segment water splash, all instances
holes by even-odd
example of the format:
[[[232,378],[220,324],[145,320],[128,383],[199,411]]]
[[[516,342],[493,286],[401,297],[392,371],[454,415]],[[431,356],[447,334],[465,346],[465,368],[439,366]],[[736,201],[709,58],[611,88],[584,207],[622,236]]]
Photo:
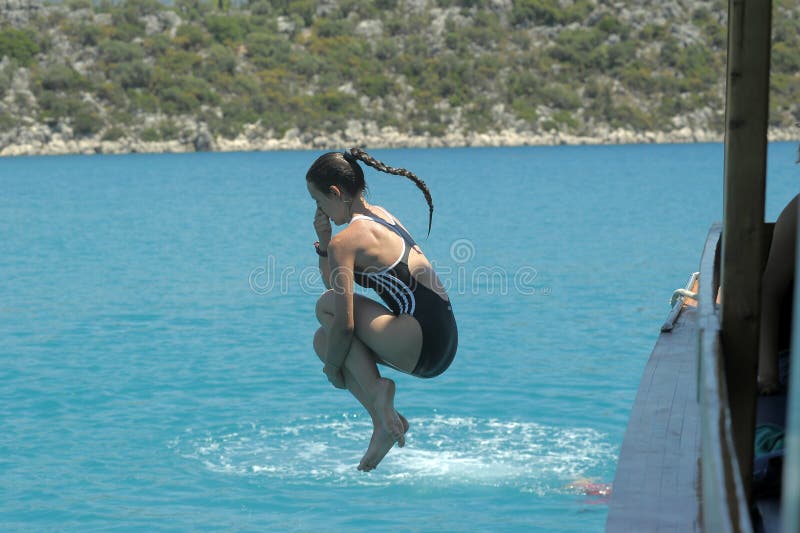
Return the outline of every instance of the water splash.
[[[434,486],[453,485],[509,486],[537,494],[570,492],[569,485],[574,479],[609,475],[616,460],[616,451],[604,434],[589,428],[558,428],[527,422],[467,417],[445,417],[411,418],[406,448],[394,448],[372,474],[357,472],[356,467],[368,443],[372,427],[369,420],[355,415],[345,414],[339,417],[300,418],[284,425],[267,422],[243,424],[198,432],[190,430],[170,443],[170,447],[186,459],[198,461],[213,472],[243,476],[266,476],[292,483],[318,483],[355,486],[401,484]]]

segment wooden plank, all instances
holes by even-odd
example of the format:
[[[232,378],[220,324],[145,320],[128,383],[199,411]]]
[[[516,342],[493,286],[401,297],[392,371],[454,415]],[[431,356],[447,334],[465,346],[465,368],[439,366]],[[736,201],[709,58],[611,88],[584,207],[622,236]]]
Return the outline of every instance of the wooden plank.
[[[755,410],[758,340],[763,249],[763,232],[767,142],[771,15],[771,0],[730,0],[729,7],[724,184],[724,222],[721,275],[723,291],[721,315],[722,342],[725,347],[725,374],[728,391],[735,391],[728,398],[731,411],[735,449],[742,477],[749,480],[752,476],[753,445]],[[749,501],[749,483],[744,486]]]
[[[698,460],[700,453],[698,404],[694,393],[697,380],[695,359],[697,342],[696,309],[685,305],[670,333],[661,333],[645,368],[629,420],[617,467],[606,527],[608,532],[653,531],[699,532]]]
[[[783,473],[781,503],[783,513],[781,520],[783,531],[792,532],[800,531],[800,363],[800,312],[800,260],[795,259],[795,280],[794,287],[791,344],[791,357],[790,362],[786,419],[785,454],[783,466]],[[798,233],[800,237],[800,217],[798,217]]]

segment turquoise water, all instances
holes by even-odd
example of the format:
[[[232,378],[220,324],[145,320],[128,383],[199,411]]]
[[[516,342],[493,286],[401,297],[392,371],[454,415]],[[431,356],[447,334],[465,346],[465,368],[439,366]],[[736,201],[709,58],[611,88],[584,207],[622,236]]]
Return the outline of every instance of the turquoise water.
[[[641,372],[667,312],[669,296],[696,269],[708,226],[721,217],[722,145],[701,145],[413,150],[375,150],[376,157],[415,171],[429,183],[436,207],[431,235],[426,241],[427,207],[416,187],[401,178],[367,172],[371,201],[392,210],[415,235],[448,284],[460,330],[459,354],[449,371],[432,381],[386,372],[398,383],[397,406],[411,423],[407,447],[393,450],[374,473],[355,470],[370,436],[370,423],[353,399],[328,385],[312,348],[315,297],[323,289],[315,270],[313,213],[302,176],[319,152],[51,157],[0,159],[0,530],[94,530],[459,531],[602,531],[607,511],[606,502],[568,488],[578,478],[610,482]],[[770,145],[767,218],[772,220],[800,186],[794,143]]]

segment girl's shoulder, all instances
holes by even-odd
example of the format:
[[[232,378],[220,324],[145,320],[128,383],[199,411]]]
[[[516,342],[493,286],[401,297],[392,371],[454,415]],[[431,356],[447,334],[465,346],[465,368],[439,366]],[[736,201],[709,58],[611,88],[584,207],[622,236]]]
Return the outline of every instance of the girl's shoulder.
[[[392,224],[394,224],[403,229],[406,233],[411,234],[398,218],[393,215],[386,209],[380,206],[373,205],[372,207],[377,209],[378,213],[381,214],[381,218]]]

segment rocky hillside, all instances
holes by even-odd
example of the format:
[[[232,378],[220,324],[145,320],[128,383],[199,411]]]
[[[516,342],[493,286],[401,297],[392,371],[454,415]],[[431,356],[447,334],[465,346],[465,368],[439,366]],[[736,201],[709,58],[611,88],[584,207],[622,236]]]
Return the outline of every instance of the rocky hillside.
[[[0,0],[0,155],[47,153],[270,149],[283,148],[340,148],[352,144],[381,146],[506,145],[546,143],[663,142],[720,139],[723,129],[726,0],[255,0],[232,5],[230,0],[177,0],[169,5],[153,0],[71,0],[51,5],[38,0]],[[771,127],[772,138],[800,138],[800,5],[794,0],[774,0]]]

